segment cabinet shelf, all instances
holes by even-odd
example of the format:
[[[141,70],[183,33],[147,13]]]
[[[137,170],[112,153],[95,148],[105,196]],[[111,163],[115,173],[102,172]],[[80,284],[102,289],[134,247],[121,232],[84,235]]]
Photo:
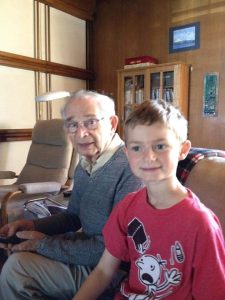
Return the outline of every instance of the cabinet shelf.
[[[119,70],[117,75],[118,85],[117,106],[117,110],[119,118],[119,132],[123,137],[123,125],[124,121],[130,112],[139,104],[146,100],[153,99],[162,99],[179,107],[184,116],[188,119],[188,106],[189,72],[189,65],[182,62],[176,62],[174,63],[159,64],[147,67]]]

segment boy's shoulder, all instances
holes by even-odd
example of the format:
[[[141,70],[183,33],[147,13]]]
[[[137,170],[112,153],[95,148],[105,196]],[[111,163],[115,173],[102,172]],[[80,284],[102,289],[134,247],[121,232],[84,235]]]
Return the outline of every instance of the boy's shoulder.
[[[140,202],[144,200],[145,202],[147,195],[147,191],[146,187],[143,187],[133,192],[128,193],[118,204],[119,207],[124,209],[129,207],[130,206],[140,205]]]
[[[201,201],[196,194],[189,189],[187,189],[189,193],[189,199],[191,199],[186,207],[186,212],[191,220],[191,223],[196,225],[196,227],[198,226],[207,230],[210,228],[218,229],[220,227],[220,223],[218,218],[213,211],[209,208],[203,203]]]

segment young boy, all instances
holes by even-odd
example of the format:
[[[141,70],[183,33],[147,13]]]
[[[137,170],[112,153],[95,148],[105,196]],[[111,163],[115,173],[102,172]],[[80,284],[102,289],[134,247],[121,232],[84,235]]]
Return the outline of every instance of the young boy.
[[[163,101],[146,101],[130,114],[125,124],[125,131],[126,153],[133,173],[144,181],[146,187],[125,197],[114,209],[103,231],[106,249],[99,263],[73,299],[78,300],[87,300],[96,299],[110,283],[122,260],[131,262],[129,277],[122,283],[120,293],[116,295],[115,299],[139,300],[143,299],[200,300],[225,300],[225,244],[220,224],[216,216],[200,202],[197,196],[179,182],[176,176],[177,162],[184,159],[189,151],[191,144],[187,137],[187,123],[178,110]]]

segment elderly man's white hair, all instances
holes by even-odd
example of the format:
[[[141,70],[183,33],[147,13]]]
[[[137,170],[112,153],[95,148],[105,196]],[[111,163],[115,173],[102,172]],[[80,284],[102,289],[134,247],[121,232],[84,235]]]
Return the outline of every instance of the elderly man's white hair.
[[[111,98],[107,96],[93,91],[85,90],[79,90],[79,91],[72,93],[70,98],[62,109],[61,114],[64,119],[65,117],[65,112],[67,107],[70,103],[70,102],[75,100],[90,99],[96,100],[98,103],[100,108],[103,112],[105,114],[109,117],[115,115],[115,104],[112,98]]]

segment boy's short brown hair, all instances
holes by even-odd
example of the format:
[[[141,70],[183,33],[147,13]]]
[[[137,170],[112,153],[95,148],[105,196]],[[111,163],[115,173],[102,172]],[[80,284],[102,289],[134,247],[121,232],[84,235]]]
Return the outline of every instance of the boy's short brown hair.
[[[188,124],[186,119],[183,116],[179,110],[172,105],[168,103],[163,100],[148,100],[137,106],[135,110],[131,112],[127,119],[125,121],[125,141],[127,136],[127,128],[134,128],[138,125],[151,125],[157,122],[164,124],[175,133],[175,134],[180,141],[183,142],[187,139]]]

